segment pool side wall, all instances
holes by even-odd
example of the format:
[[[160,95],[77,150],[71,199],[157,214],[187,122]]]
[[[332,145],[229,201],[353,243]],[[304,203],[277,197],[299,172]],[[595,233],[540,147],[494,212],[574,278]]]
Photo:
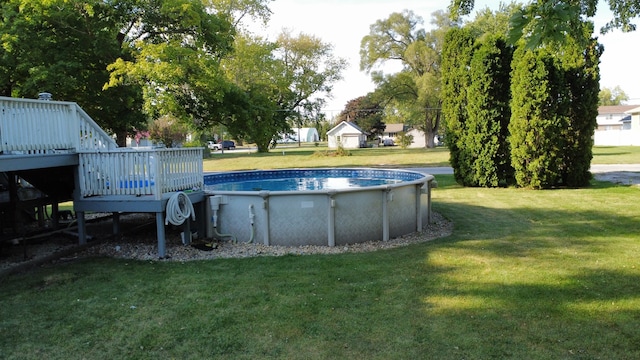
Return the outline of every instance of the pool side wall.
[[[278,191],[240,192],[218,191],[208,192],[209,196],[216,196],[221,200],[217,216],[216,235],[209,226],[206,237],[217,237],[221,233],[226,240],[234,239],[240,242],[253,242],[267,245],[300,246],[308,245],[335,246],[372,241],[382,241],[418,231],[420,226],[428,225],[430,208],[428,192],[428,182],[434,178],[430,175],[426,175],[422,182],[410,182],[385,186],[344,190],[288,192]],[[209,208],[207,215],[211,221],[212,213]]]

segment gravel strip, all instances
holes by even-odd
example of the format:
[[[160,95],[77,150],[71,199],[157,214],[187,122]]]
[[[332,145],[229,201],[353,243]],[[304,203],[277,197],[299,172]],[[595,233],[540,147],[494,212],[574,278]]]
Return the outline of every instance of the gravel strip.
[[[72,231],[53,235],[36,243],[31,241],[26,249],[21,245],[16,245],[0,254],[0,273],[17,267],[51,261],[52,254],[61,254],[53,262],[68,261],[91,257],[109,257],[122,259],[151,260],[158,260],[157,251],[157,240],[155,232],[155,217],[151,214],[129,214],[121,216],[121,227],[124,232],[120,235],[111,235],[112,223],[110,219],[91,225],[87,232],[95,237],[88,247],[78,249],[77,240]],[[353,253],[389,249],[427,241],[450,235],[454,224],[437,213],[432,213],[432,223],[424,227],[424,231],[413,233],[386,241],[374,241],[356,244],[331,247],[325,246],[302,246],[296,247],[274,246],[252,243],[234,243],[230,241],[207,240],[195,240],[192,245],[183,245],[180,236],[181,229],[172,227],[166,230],[166,247],[167,257],[161,261],[176,261],[180,262],[224,258],[243,258],[259,256],[281,256],[289,254],[295,255]]]
[[[164,261],[180,261],[201,260],[221,258],[242,258],[258,256],[281,256],[289,254],[299,255],[318,254],[335,254],[349,252],[363,252],[388,249],[415,243],[423,242],[450,235],[454,225],[439,214],[434,213],[432,217],[432,223],[426,226],[421,234],[417,232],[386,241],[374,241],[356,244],[331,247],[327,246],[298,246],[294,247],[280,246],[270,246],[253,243],[234,243],[230,241],[194,241],[193,246],[182,245],[179,234],[173,234],[167,237],[167,257]],[[79,256],[106,256],[116,258],[147,260],[157,260],[157,247],[155,233],[153,238],[142,239],[138,236],[130,238],[127,237],[108,241],[92,247],[83,252]]]

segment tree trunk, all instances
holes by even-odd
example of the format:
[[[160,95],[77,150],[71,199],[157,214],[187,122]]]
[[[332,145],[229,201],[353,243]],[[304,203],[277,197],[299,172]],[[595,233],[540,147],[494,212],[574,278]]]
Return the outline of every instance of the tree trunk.
[[[117,131],[116,136],[116,144],[120,147],[126,147],[127,132],[125,131]]]
[[[426,143],[425,148],[436,148],[435,138],[440,124],[440,108],[435,109],[427,109],[425,112],[425,125],[423,131],[425,133]],[[431,112],[435,111],[435,117]]]

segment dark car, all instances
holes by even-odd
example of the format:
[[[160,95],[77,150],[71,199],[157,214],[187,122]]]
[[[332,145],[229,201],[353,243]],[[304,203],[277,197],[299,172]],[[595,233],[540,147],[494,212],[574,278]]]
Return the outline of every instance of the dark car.
[[[234,142],[229,140],[225,140],[220,143],[214,143],[210,142],[209,144],[209,148],[214,151],[222,149],[227,150],[232,150],[236,148]]]

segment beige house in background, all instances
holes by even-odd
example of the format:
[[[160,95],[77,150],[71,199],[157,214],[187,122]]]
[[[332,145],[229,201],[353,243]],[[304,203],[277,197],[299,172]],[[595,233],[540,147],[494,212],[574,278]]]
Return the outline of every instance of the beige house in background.
[[[397,137],[399,133],[405,131],[405,129],[404,124],[400,123],[398,124],[387,124],[385,125],[385,129],[382,136],[382,140],[386,139],[390,139],[397,140]]]
[[[404,124],[387,124],[384,132],[382,140],[390,138],[397,144],[399,140],[397,136],[400,132],[404,131],[408,135],[412,136],[413,139],[411,144],[407,147],[412,148],[426,148],[426,136],[424,132],[418,129],[414,128],[406,128]]]

